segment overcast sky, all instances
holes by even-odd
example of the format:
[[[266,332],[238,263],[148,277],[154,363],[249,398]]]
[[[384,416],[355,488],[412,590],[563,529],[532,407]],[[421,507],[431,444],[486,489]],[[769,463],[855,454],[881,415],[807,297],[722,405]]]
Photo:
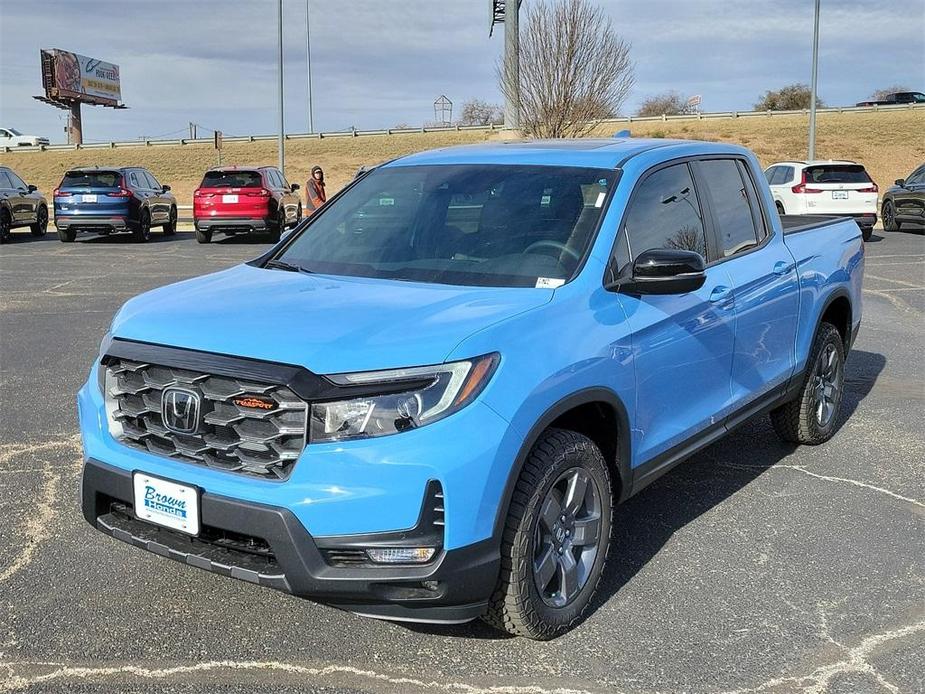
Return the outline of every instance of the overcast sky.
[[[84,106],[84,134],[86,141],[182,135],[190,120],[231,134],[274,133],[276,126],[276,0],[0,0],[0,125],[63,141],[64,112],[31,99],[41,92],[39,48],[62,48],[120,65],[123,97],[129,111]],[[488,39],[489,0],[350,0],[311,0],[315,129],[378,128],[433,120],[433,100],[444,93],[459,107],[472,96],[500,103],[494,67],[503,45],[503,28]],[[813,0],[596,0],[632,47],[637,83],[622,111],[632,113],[646,96],[669,89],[703,96],[703,110],[748,110],[765,90],[798,81],[810,82]],[[897,83],[925,91],[925,4],[919,0],[822,0],[819,95],[829,105],[849,105],[870,95],[874,89]],[[306,132],[305,0],[284,0],[286,131]],[[522,14],[536,0],[524,0]]]

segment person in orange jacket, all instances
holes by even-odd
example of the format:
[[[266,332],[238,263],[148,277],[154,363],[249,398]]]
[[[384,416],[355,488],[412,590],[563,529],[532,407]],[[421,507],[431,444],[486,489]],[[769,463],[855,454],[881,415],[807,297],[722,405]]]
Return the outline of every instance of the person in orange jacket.
[[[311,170],[311,176],[306,186],[307,210],[307,214],[310,215],[321,207],[326,201],[324,174],[321,166],[314,166]]]

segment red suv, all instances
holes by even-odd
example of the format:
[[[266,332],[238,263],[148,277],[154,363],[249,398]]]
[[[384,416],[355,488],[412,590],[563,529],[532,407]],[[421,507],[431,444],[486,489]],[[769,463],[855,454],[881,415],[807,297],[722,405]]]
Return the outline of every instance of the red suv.
[[[209,243],[214,232],[221,232],[228,235],[240,233],[268,233],[274,243],[279,240],[282,232],[286,227],[298,223],[303,215],[297,184],[289,184],[277,167],[244,168],[240,167],[223,167],[207,171],[200,186],[194,192],[194,222],[198,243]]]

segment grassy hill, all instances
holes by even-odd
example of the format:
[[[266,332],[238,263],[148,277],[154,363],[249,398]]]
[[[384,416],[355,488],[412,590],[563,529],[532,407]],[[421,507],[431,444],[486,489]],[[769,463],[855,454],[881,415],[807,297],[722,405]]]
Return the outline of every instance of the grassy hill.
[[[817,155],[821,158],[850,159],[862,162],[882,189],[925,161],[925,110],[874,112],[821,113],[817,121]],[[116,166],[139,165],[150,168],[161,181],[171,185],[181,205],[190,205],[192,193],[206,169],[217,164],[217,156],[211,145],[141,146],[123,148],[0,154],[0,163],[14,168],[23,178],[49,195],[67,169],[80,166]],[[331,193],[349,181],[358,167],[426,149],[481,142],[501,135],[484,132],[451,132],[287,141],[286,156],[288,178],[303,185],[312,165],[324,166]],[[738,143],[754,149],[764,165],[783,159],[805,158],[808,116],[782,116],[610,124],[599,128],[596,135],[607,136],[628,126],[634,136],[695,139]],[[245,143],[226,143],[223,153],[223,164],[260,165],[276,163],[277,154],[276,141]]]

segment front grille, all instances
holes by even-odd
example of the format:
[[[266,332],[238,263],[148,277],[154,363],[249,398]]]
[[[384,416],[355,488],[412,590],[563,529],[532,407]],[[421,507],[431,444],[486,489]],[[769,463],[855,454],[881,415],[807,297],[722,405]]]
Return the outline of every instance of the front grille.
[[[121,359],[112,359],[107,363],[106,394],[108,414],[116,424],[115,433],[122,443],[154,454],[200,464],[213,468],[271,479],[286,479],[307,441],[307,404],[286,386],[256,382],[184,369]],[[201,403],[199,426],[195,434],[178,434],[166,428],[162,416],[161,392],[173,385],[198,393]],[[249,407],[235,404],[234,400],[258,400],[265,407]]]

